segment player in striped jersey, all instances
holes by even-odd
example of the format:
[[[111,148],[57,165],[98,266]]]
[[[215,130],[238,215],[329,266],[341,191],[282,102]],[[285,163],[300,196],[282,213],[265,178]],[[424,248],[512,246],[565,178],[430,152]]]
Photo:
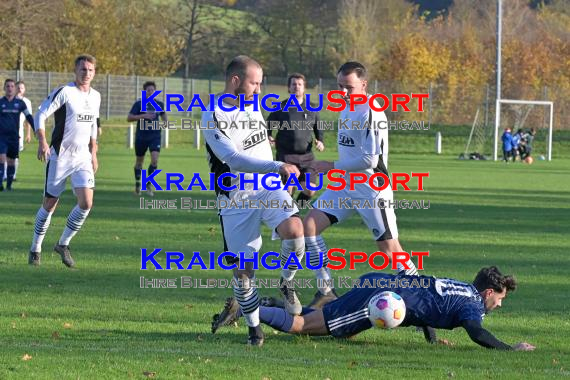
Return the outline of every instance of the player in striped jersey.
[[[393,193],[390,186],[381,191],[374,190],[368,183],[356,184],[354,190],[345,189],[338,191],[326,190],[321,196],[316,204],[333,204],[332,208],[317,207],[311,210],[304,220],[304,227],[306,247],[312,265],[316,266],[320,265],[322,255],[322,267],[314,271],[320,285],[310,306],[318,308],[325,302],[337,298],[334,289],[330,287],[331,273],[327,267],[328,261],[326,254],[328,248],[321,234],[325,229],[334,224],[343,222],[355,213],[358,213],[367,226],[377,244],[378,249],[391,257],[392,252],[399,252],[403,251],[398,239],[398,231],[394,209],[390,207],[383,208],[355,209],[339,206],[339,200],[347,198],[370,201],[377,205],[380,200],[386,202],[393,201]],[[384,112],[377,112],[370,108],[369,103],[356,105],[354,111],[349,111],[349,94],[367,96],[367,69],[359,62],[347,62],[340,67],[337,74],[338,87],[347,94],[345,96],[346,108],[340,113],[338,135],[338,150],[339,158],[336,162],[320,161],[313,161],[314,170],[323,174],[333,169],[340,169],[350,173],[361,173],[369,177],[377,171],[388,175],[388,131],[385,127],[387,119]],[[418,274],[413,261],[407,260],[408,269],[398,262],[398,271],[410,275]],[[367,128],[361,127],[369,124]]]
[[[434,329],[453,329],[457,327],[463,327],[474,342],[484,347],[505,350],[534,350],[534,346],[524,342],[513,346],[507,344],[494,337],[491,333],[482,327],[483,317],[493,310],[502,306],[502,301],[508,293],[516,289],[516,280],[511,276],[502,274],[496,266],[480,269],[472,285],[452,279],[421,276],[393,275],[382,273],[369,273],[360,277],[359,287],[354,288],[339,298],[327,304],[321,309],[304,308],[303,315],[293,317],[280,308],[261,306],[260,317],[262,322],[282,332],[317,336],[330,335],[337,338],[348,338],[373,327],[369,319],[368,303],[375,295],[385,291],[391,291],[400,295],[406,304],[406,316],[401,326],[417,326],[423,328],[426,340],[430,343],[438,343]],[[241,313],[240,306],[230,297],[221,313],[214,315],[212,323],[212,332],[237,320]],[[439,341],[444,344],[451,344],[446,341]],[[362,286],[367,283],[375,286]],[[414,281],[421,285],[414,286]]]
[[[248,181],[242,191],[239,187],[229,192],[216,185],[217,200],[253,200],[286,202],[292,204],[291,196],[283,189],[272,191],[263,188],[260,182],[262,176],[259,176],[258,183],[254,185],[254,173],[278,173],[288,178],[290,174],[300,175],[296,166],[273,160],[272,153],[262,115],[260,111],[255,111],[253,106],[245,106],[243,112],[239,108],[239,98],[235,100],[228,98],[223,102],[226,109],[236,106],[233,111],[222,110],[216,97],[215,112],[203,112],[202,125],[215,125],[215,128],[204,130],[209,165],[217,180],[221,176],[230,173],[238,177],[232,179],[225,176],[223,185],[228,187],[239,184],[239,175],[243,173]],[[274,233],[274,237],[282,239],[281,254],[282,269],[293,251],[300,261],[305,253],[302,221],[298,216],[298,208],[294,206],[274,209],[225,208],[219,211],[220,222],[225,251],[244,252],[248,259],[261,249],[261,222],[265,223]],[[246,262],[243,270],[234,269],[234,277],[239,280],[246,280],[232,290],[242,309],[249,329],[248,344],[258,346],[263,345],[264,337],[259,320],[259,300],[256,288],[248,286],[248,279],[254,278],[254,270],[251,262]],[[245,101],[252,101],[253,95],[259,93],[263,75],[261,66],[254,60],[245,56],[238,56],[231,61],[226,70],[226,83],[224,93],[236,96],[243,94]],[[281,271],[281,291],[287,311],[292,314],[299,314],[302,308],[294,289],[289,285],[295,274],[297,268],[292,266]],[[238,128],[224,128],[234,123]],[[237,261],[227,260],[230,265]]]
[[[80,229],[92,207],[95,182],[94,174],[98,169],[97,150],[97,129],[99,121],[100,94],[90,86],[95,74],[96,62],[94,56],[82,55],[75,59],[75,81],[55,89],[41,105],[35,119],[38,141],[38,160],[47,161],[43,203],[36,216],[34,232],[28,263],[32,265],[40,265],[42,242],[49,226],[52,214],[57,206],[61,194],[65,189],[67,178],[70,178],[73,191],[77,199],[77,204],[69,215],[66,226],[54,250],[60,254],[64,265],[71,267],[75,266],[68,243]],[[54,126],[50,145],[48,145],[45,134],[45,120],[54,113]]]

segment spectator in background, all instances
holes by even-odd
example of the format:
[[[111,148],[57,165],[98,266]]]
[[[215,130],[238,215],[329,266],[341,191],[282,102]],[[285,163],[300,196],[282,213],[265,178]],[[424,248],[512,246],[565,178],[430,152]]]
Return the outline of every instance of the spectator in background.
[[[509,162],[508,161],[513,152],[513,138],[511,134],[511,129],[509,128],[505,128],[504,132],[501,138],[502,139],[503,149],[504,160],[507,164]]]
[[[323,141],[323,131],[318,129],[320,119],[319,112],[308,111],[305,102],[305,94],[306,80],[303,74],[295,73],[288,77],[288,93],[294,95],[303,111],[299,111],[296,106],[289,107],[288,111],[282,111],[289,101],[289,99],[282,102],[279,110],[269,114],[268,121],[271,128],[271,122],[280,122],[280,127],[274,140],[272,135],[273,129],[269,128],[269,141],[276,144],[276,160],[295,165],[301,173],[299,181],[304,185],[306,179],[305,173],[310,173],[311,185],[316,186],[316,173],[310,169],[310,165],[315,159],[312,149],[313,145],[313,134],[315,139],[315,146],[318,151],[323,151],[325,147]],[[304,188],[295,199],[301,204],[309,201],[314,195],[315,191]],[[293,196],[295,190],[289,187],[288,192]],[[299,123],[300,128],[291,127],[293,123]]]

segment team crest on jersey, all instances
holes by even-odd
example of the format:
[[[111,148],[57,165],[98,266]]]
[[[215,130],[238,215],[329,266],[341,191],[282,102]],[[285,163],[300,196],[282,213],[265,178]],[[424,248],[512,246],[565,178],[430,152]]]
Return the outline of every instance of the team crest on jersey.
[[[94,119],[94,115],[84,114],[78,114],[77,117],[77,122],[92,122]]]
[[[341,145],[350,147],[354,147],[355,145],[355,144],[354,140],[350,137],[343,134],[339,134],[338,140],[338,144]]]

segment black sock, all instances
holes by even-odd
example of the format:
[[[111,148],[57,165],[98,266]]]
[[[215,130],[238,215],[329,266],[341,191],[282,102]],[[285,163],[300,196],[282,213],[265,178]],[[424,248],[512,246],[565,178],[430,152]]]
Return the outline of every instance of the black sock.
[[[0,187],[3,187],[4,169],[4,163],[0,163]]]
[[[8,166],[7,167],[7,188],[11,188],[12,183],[14,178],[15,171],[15,167],[14,165],[10,165]]]
[[[153,166],[152,164],[148,166],[147,173],[147,177],[151,175],[157,168],[157,166]],[[151,182],[147,182],[146,186],[148,190]]]
[[[306,201],[310,200],[313,197],[306,195],[304,192],[300,192],[298,196],[297,197],[297,202]]]
[[[141,175],[142,169],[140,168],[136,168],[136,167],[134,168],[135,180],[136,186],[140,186],[141,184]]]

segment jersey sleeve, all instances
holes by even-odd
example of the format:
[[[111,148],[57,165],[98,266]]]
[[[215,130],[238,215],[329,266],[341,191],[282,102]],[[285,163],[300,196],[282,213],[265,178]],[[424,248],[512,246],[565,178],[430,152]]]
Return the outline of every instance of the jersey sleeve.
[[[96,140],[97,140],[98,136],[98,129],[100,126],[100,120],[99,122],[100,114],[100,94],[98,97],[98,102],[99,104],[96,108],[94,113],[95,115],[94,120],[91,127],[91,136],[90,134],[91,139]]]
[[[488,331],[482,327],[480,321],[476,320],[465,320],[462,325],[465,329],[472,340],[476,343],[484,347],[489,348],[503,350],[513,350],[513,347],[501,341]]]
[[[45,129],[45,120],[61,107],[64,106],[67,101],[67,92],[65,91],[65,87],[60,87],[55,90],[44,100],[40,106],[38,111],[35,116],[34,122],[36,130],[41,129]]]
[[[360,121],[360,125],[368,124],[368,128],[363,129],[362,131],[361,149],[363,154],[381,155],[382,151],[382,142],[383,134],[380,128],[382,121],[387,122],[386,115],[382,112],[375,112],[370,110],[367,115],[365,113]]]

